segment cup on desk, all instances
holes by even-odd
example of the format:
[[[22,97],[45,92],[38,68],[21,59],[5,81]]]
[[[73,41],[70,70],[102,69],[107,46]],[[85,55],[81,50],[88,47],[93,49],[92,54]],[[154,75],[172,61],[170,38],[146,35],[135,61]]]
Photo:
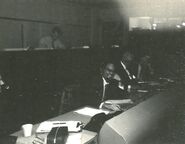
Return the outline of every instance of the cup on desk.
[[[21,126],[23,127],[22,128],[24,136],[25,137],[27,137],[32,135],[32,129],[33,125],[31,124],[25,124]]]

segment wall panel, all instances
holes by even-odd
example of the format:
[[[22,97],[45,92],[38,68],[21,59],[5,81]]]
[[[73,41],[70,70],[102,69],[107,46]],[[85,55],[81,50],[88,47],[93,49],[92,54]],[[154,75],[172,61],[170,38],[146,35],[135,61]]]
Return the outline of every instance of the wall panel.
[[[4,49],[5,48],[17,48],[22,47],[21,30],[21,24],[19,22],[11,21],[0,20],[0,50]]]

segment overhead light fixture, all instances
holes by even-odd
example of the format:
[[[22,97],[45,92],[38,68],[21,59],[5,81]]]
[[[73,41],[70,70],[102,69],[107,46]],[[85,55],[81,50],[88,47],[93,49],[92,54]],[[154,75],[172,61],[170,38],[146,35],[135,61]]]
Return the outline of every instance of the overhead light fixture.
[[[152,24],[152,29],[155,30],[157,29],[157,24],[155,23]]]
[[[158,25],[155,23],[151,25],[154,27],[156,27]]]
[[[182,26],[185,26],[185,22],[182,22]]]
[[[176,25],[177,28],[181,28],[181,25],[177,24],[179,25]]]

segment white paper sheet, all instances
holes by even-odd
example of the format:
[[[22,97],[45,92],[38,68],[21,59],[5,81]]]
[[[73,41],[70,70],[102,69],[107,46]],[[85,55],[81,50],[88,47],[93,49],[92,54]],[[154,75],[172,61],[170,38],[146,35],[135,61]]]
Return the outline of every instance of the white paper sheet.
[[[67,139],[66,144],[81,144],[82,138],[82,133],[72,133],[74,134],[70,134]]]
[[[132,104],[134,102],[130,99],[125,99],[121,100],[108,100],[103,103],[112,104]]]
[[[79,110],[75,111],[73,111],[80,114],[89,116],[93,116],[99,113],[103,113],[102,112],[106,114],[110,113],[108,112],[110,111],[106,111],[98,109],[87,107],[83,108]]]

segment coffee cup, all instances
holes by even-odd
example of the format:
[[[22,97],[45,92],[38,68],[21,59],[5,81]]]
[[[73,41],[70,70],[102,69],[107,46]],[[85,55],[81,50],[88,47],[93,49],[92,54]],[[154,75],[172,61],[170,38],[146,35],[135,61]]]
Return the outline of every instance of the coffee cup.
[[[21,126],[23,127],[22,128],[24,136],[25,137],[27,137],[32,135],[32,129],[33,125],[31,124],[25,124]]]

